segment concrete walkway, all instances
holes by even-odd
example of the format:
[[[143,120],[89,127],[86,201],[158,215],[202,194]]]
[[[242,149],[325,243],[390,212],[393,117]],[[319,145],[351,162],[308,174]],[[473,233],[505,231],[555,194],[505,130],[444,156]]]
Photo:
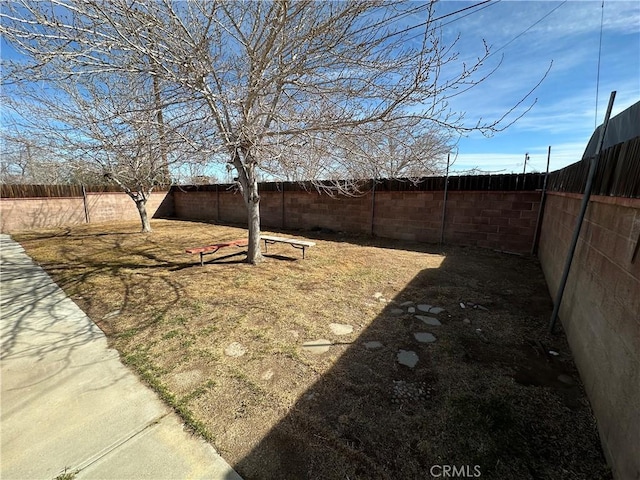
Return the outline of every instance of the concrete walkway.
[[[108,348],[104,334],[25,253],[21,246],[5,235],[0,235],[0,320],[2,344],[1,352],[0,475],[1,479],[53,479],[64,471],[71,472],[78,470],[77,479],[208,479],[241,480],[237,473],[216,453],[212,446],[185,431],[179,418],[166,406],[120,362],[117,352]]]

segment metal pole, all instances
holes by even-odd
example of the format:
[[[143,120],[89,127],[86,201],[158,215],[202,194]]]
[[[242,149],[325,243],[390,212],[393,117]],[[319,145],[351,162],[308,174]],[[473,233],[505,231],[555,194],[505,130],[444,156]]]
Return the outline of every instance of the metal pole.
[[[281,227],[284,231],[285,227],[285,185],[284,180],[281,184],[282,188],[281,199],[281,214],[282,218]]]
[[[543,184],[539,209],[534,236],[531,253],[532,257],[536,252],[540,233],[542,216],[543,215],[545,199],[547,183],[549,171],[550,160],[551,146],[549,146],[547,160],[546,171]]]
[[[440,245],[444,244],[444,233],[445,223],[446,207],[448,188],[448,182],[450,162],[450,154],[448,154],[447,159],[447,164],[445,182],[444,195],[443,202],[442,219],[441,226]]]
[[[549,332],[552,333],[554,328],[569,274],[570,269],[583,221],[590,199],[593,181],[595,173],[607,128],[616,93],[616,91],[612,91],[610,97],[608,106],[594,157],[592,158],[584,193],[578,218],[569,250],[560,284],[554,304],[554,309],[550,321],[549,328]]]
[[[88,206],[87,201],[87,195],[86,191],[85,186],[86,185],[82,184],[83,204],[84,206],[85,220],[87,224],[90,223],[90,219]]]
[[[375,199],[376,183],[377,183],[375,178],[371,180],[373,183],[371,192],[372,196],[371,213],[371,225],[370,232],[371,236],[374,236],[374,230],[375,208]]]
[[[528,152],[526,153],[525,154],[524,164],[523,171],[523,175],[525,174],[526,170],[527,161],[529,160],[529,156]]]
[[[220,203],[221,205],[220,184],[216,182],[216,222],[218,223],[222,223],[221,214],[221,208]]]

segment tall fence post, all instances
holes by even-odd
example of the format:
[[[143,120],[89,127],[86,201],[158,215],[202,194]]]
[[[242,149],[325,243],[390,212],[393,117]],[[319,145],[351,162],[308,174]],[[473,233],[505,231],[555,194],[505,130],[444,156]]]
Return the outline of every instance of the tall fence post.
[[[372,179],[372,186],[371,193],[372,197],[371,210],[371,219],[370,232],[371,236],[374,236],[374,231],[375,209],[375,204],[376,182],[376,178]]]
[[[216,184],[216,223],[220,223],[220,199],[219,184]]]
[[[595,154],[591,162],[581,206],[576,225],[565,264],[562,276],[554,304],[554,309],[550,321],[549,328],[549,332],[553,333],[567,281],[582,225],[589,202],[595,174],[611,113],[616,93],[616,91],[612,91],[599,140],[597,145]]]
[[[539,208],[532,246],[531,253],[532,256],[536,254],[538,246],[539,239],[541,228],[541,223],[544,210],[544,206],[546,199],[546,190],[549,171],[550,160],[551,146],[548,147],[548,152],[546,169],[541,196]]]
[[[285,185],[284,180],[281,184],[282,188],[281,197],[281,228],[284,230],[286,226],[285,217]]]
[[[90,223],[90,219],[88,206],[87,199],[87,194],[86,189],[84,184],[82,184],[83,204],[84,205],[85,221],[87,224]]]
[[[443,205],[441,226],[440,245],[444,244],[444,235],[446,212],[446,208],[448,189],[449,174],[450,162],[450,153],[447,156],[447,164],[446,171],[444,192],[443,199]]]

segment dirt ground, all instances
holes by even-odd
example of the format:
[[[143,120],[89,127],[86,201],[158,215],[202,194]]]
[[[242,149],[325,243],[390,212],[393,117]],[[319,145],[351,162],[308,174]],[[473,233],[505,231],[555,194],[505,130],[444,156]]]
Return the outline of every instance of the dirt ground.
[[[139,234],[137,223],[92,225],[27,233],[14,236],[100,327],[128,365],[182,416],[194,433],[205,437],[245,479],[364,479],[443,478],[445,466],[456,467],[457,478],[520,479],[611,479],[600,448],[595,423],[564,335],[546,333],[552,304],[537,260],[472,248],[427,245],[319,232],[264,232],[316,241],[303,261],[300,252],[287,245],[270,246],[264,263],[254,266],[243,263],[243,250],[232,247],[206,258],[204,267],[184,249],[246,237],[245,229],[192,222],[154,220],[152,234]],[[407,310],[425,303],[445,309],[436,316],[443,325],[427,326]],[[318,355],[301,349],[305,341],[329,339],[329,351]],[[414,351],[419,359],[414,369],[397,363],[399,350]],[[338,336],[329,327],[332,322],[352,326],[354,332]],[[430,331],[438,340],[420,344],[413,335]],[[231,344],[240,343],[243,356],[229,356]],[[366,348],[365,342],[381,342],[381,348]]]

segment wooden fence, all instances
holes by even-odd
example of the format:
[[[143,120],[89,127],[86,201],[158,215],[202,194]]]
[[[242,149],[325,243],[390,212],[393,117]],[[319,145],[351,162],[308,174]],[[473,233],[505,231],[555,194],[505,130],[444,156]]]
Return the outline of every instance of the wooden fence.
[[[633,198],[640,198],[640,136],[628,141],[613,146],[602,152],[599,158],[592,191],[592,195],[611,196]],[[590,163],[587,159],[568,166],[561,170],[553,172],[549,175],[548,186],[549,190],[554,191],[576,193],[584,193]]]
[[[453,191],[533,191],[541,189],[544,181],[544,173],[481,175],[449,176],[448,190]],[[361,191],[365,192],[374,189],[378,191],[441,191],[445,190],[446,177],[424,177],[417,179],[391,179],[363,180],[360,185]],[[330,188],[332,183],[324,182],[261,182],[258,188],[259,192],[290,191],[313,191],[324,186]],[[234,184],[218,184],[214,185],[191,185],[173,186],[172,191],[192,192],[223,191],[236,189]]]
[[[85,193],[104,193],[115,192],[122,193],[122,189],[116,185],[84,186],[84,193],[82,185],[40,185],[18,184],[2,184],[0,187],[0,198],[79,198],[83,197]],[[168,188],[160,188],[153,191],[168,191]]]

